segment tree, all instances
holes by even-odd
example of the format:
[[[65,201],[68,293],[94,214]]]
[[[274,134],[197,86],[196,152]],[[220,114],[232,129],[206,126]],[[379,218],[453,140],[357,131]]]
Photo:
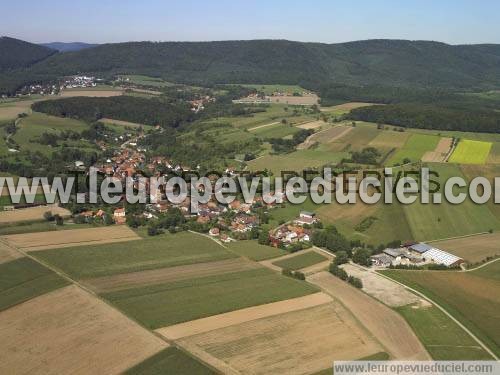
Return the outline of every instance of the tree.
[[[54,216],[53,216],[51,211],[47,211],[45,212],[44,212],[43,216],[45,220],[50,221],[54,221]]]
[[[270,243],[269,235],[267,231],[265,230],[264,230],[260,232],[258,239],[258,243],[262,245],[269,245]]]
[[[339,265],[347,263],[350,260],[346,251],[339,251],[335,254],[336,256],[334,263],[337,265]]]
[[[369,266],[371,264],[370,259],[371,253],[368,249],[364,248],[358,248],[354,253],[352,259],[355,263],[365,266]]]
[[[55,220],[56,224],[56,225],[60,226],[63,225],[64,221],[63,217],[58,214],[54,215]]]

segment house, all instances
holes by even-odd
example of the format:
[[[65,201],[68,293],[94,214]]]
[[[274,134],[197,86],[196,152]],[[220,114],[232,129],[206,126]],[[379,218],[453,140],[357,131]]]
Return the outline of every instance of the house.
[[[220,232],[219,228],[214,227],[209,230],[209,235],[211,236],[215,236],[213,237],[219,236]]]
[[[117,218],[124,218],[126,215],[125,208],[118,208],[114,210],[113,218],[114,216],[115,220]]]
[[[311,225],[319,221],[318,220],[315,216],[315,213],[307,211],[301,211],[299,217],[293,221],[299,225]]]
[[[383,254],[377,254],[370,257],[370,259],[372,263],[372,265],[376,266],[387,267],[391,265],[392,263],[392,258],[386,254],[382,253]]]

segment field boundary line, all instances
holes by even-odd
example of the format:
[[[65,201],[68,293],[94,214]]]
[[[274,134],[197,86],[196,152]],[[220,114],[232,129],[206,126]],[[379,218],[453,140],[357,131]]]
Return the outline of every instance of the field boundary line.
[[[485,344],[464,325],[443,307],[424,294],[411,287],[408,286],[394,279],[379,272],[377,273],[386,278],[400,285],[421,297],[425,299],[434,305],[453,321],[461,328],[472,338],[490,355],[497,361],[499,360],[499,357]]]
[[[278,124],[280,123],[278,122],[272,122],[274,123],[270,123],[262,125],[261,125],[247,129],[249,132],[263,128],[271,126]]]
[[[445,238],[432,240],[424,241],[424,242],[428,243],[432,243],[436,242],[452,240],[457,239],[459,239],[471,237],[488,234],[492,234],[489,232],[478,232],[476,233],[469,234],[458,236]]]
[[[460,271],[458,272],[469,272],[477,270],[489,265],[495,262],[500,260],[500,257],[498,257],[494,259],[477,266],[473,268],[467,269],[463,269]]]

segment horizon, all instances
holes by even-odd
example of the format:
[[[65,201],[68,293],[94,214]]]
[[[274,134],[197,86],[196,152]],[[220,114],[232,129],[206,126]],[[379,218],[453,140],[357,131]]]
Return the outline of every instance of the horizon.
[[[150,0],[142,3],[107,1],[103,3],[93,0],[78,4],[69,4],[59,0],[51,0],[42,4],[28,0],[3,5],[6,13],[12,14],[0,25],[0,33],[37,44],[54,42],[71,43],[80,42],[94,44],[131,42],[136,41],[204,41],[282,39],[294,41],[333,44],[363,40],[382,39],[439,41],[450,45],[477,44],[500,44],[500,27],[495,17],[500,11],[500,4],[488,2],[487,6],[477,7],[474,2],[466,0],[455,1],[445,0],[437,4],[429,0],[400,3],[396,1],[372,2],[361,0],[353,4],[318,0],[306,7],[295,3],[283,5],[279,2],[270,3],[258,0],[252,4],[252,9],[259,10],[250,14],[247,7],[242,7],[226,0],[211,4],[206,4],[198,0],[190,0],[179,3],[164,3],[157,0]],[[17,21],[28,7],[39,16],[21,27]]]

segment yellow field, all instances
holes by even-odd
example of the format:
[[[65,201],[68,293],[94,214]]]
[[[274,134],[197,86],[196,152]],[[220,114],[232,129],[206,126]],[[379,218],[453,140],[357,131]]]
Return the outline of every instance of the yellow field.
[[[449,161],[453,163],[468,164],[484,164],[488,158],[492,146],[492,142],[487,142],[467,140],[463,140],[459,142],[457,147],[451,156]]]
[[[21,209],[17,209],[12,211],[4,211],[0,212],[0,224],[35,220],[43,220],[43,214],[48,211],[51,211],[53,215],[58,214],[64,217],[70,216],[70,212],[63,208],[55,206],[36,206],[38,207],[33,207]]]

